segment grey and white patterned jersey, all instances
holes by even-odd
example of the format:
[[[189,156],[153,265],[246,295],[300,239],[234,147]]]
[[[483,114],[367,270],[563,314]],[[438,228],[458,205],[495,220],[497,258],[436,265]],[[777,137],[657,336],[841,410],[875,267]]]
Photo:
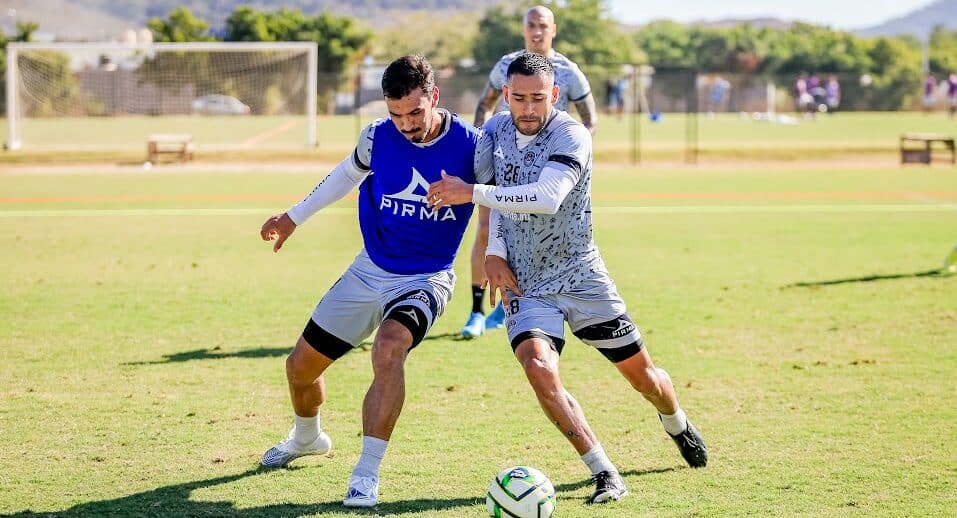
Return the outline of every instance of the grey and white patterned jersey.
[[[552,55],[549,59],[555,70],[555,84],[560,87],[559,98],[555,105],[556,110],[567,111],[569,103],[577,102],[586,98],[591,92],[590,86],[586,77],[577,65],[562,54],[553,51]],[[525,50],[519,50],[503,56],[492,69],[489,78],[489,85],[500,93],[507,80],[507,70],[510,64],[519,56],[525,53]],[[504,99],[500,99],[496,112],[509,109]]]
[[[554,215],[522,213],[502,211],[498,228],[489,229],[505,242],[509,266],[514,271],[525,296],[536,296],[566,292],[584,280],[609,279],[607,271],[593,239],[591,209],[592,141],[588,130],[567,113],[555,110],[552,117],[534,139],[523,149],[519,149],[516,140],[516,129],[509,112],[498,113],[485,124],[483,137],[476,152],[478,156],[476,173],[483,167],[494,167],[496,185],[505,187],[529,184],[537,181],[545,165],[568,170],[576,174],[577,182],[565,198]]]

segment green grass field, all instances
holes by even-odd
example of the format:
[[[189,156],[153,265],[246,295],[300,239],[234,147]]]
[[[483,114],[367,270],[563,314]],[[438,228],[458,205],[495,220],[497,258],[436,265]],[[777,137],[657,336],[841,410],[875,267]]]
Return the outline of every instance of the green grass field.
[[[0,153],[0,163],[20,161],[143,160],[146,138],[153,133],[192,133],[198,149],[197,160],[251,159],[310,158],[320,157],[337,160],[352,150],[359,128],[372,119],[338,116],[319,118],[317,125],[319,149],[306,149],[306,123],[304,119],[291,117],[147,117],[64,119],[31,119],[23,122],[23,150],[16,153]],[[792,125],[772,124],[740,118],[737,114],[725,114],[712,119],[702,116],[698,120],[700,151],[704,157],[729,158],[769,158],[780,159],[817,158],[843,154],[893,153],[897,150],[899,134],[907,132],[957,133],[957,122],[942,114],[884,113],[842,113]],[[596,156],[620,161],[632,158],[632,142],[639,142],[642,155],[649,158],[681,158],[685,145],[685,116],[678,114],[665,114],[661,122],[653,123],[646,118],[618,120],[614,117],[602,116],[595,140]],[[0,137],[6,143],[7,125],[0,120]]]
[[[349,199],[312,219],[276,255],[257,236],[264,218],[301,198],[319,179],[316,174],[179,173],[161,168],[153,174],[0,174],[0,351],[0,514],[188,516],[485,516],[484,492],[493,475],[510,465],[525,464],[544,470],[558,489],[558,516],[945,516],[957,509],[957,390],[957,277],[936,271],[957,240],[957,177],[953,168],[830,169],[791,167],[726,169],[629,169],[598,164],[594,188],[596,240],[656,360],[673,376],[684,406],[709,443],[712,463],[704,470],[687,469],[651,409],[601,356],[570,336],[563,358],[563,376],[632,491],[627,500],[595,508],[583,503],[592,490],[584,464],[542,414],[500,330],[468,343],[453,338],[465,317],[469,297],[466,253],[458,261],[459,282],[452,305],[407,363],[407,401],[382,469],[381,502],[375,511],[353,512],[340,507],[347,478],[360,451],[360,404],[372,376],[368,350],[351,352],[328,372],[329,397],[321,422],[336,443],[334,456],[302,459],[286,470],[258,470],[258,457],[286,433],[292,420],[282,363],[319,297],[345,269],[360,247],[355,214]],[[893,136],[889,128],[867,127],[873,135],[847,135],[852,144]]]

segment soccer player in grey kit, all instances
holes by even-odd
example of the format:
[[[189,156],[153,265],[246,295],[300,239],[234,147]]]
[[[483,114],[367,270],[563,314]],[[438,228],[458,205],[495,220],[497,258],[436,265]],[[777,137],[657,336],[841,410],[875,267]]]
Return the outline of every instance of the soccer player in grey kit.
[[[637,391],[657,409],[662,424],[691,467],[705,467],[708,453],[702,438],[679,405],[673,385],[667,372],[655,366],[606,268],[592,237],[590,186],[592,169],[592,142],[588,129],[568,115],[553,108],[559,91],[554,85],[554,68],[547,59],[531,52],[517,58],[508,68],[508,81],[503,90],[511,112],[494,115],[484,126],[484,135],[476,150],[476,173],[493,169],[497,185],[473,185],[449,176],[431,184],[427,201],[435,208],[472,202],[492,208],[490,240],[486,255],[486,269],[492,301],[497,290],[505,300],[508,316],[506,325],[511,345],[545,413],[572,444],[592,473],[597,488],[588,502],[597,503],[620,499],[628,493],[616,467],[609,459],[574,397],[564,389],[559,374],[559,356],[564,345],[564,321],[576,336],[608,358]]]

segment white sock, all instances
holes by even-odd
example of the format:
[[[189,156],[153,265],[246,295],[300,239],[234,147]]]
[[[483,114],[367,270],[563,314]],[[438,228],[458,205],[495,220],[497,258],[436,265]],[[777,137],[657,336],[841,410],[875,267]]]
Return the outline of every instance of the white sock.
[[[318,413],[315,417],[307,417],[295,416],[295,423],[293,439],[300,446],[304,447],[310,445],[318,436],[320,432],[320,421]]]
[[[351,476],[374,477],[379,478],[379,467],[388,446],[388,441],[369,436],[363,436],[362,440],[363,444],[361,454]]]
[[[617,469],[607,456],[601,444],[599,443],[593,446],[587,453],[581,456],[581,458],[588,467],[592,474],[595,475],[603,471],[613,471],[617,472]]]
[[[684,432],[687,427],[687,420],[685,412],[679,407],[675,413],[671,415],[659,414],[662,423],[666,431],[672,436],[676,436]]]

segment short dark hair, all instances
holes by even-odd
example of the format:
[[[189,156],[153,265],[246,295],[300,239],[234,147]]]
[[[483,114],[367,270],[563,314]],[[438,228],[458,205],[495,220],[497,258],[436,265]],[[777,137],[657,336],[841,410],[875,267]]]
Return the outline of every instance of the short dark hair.
[[[555,72],[552,63],[545,57],[540,54],[529,52],[522,54],[512,61],[507,70],[507,78],[510,79],[513,75],[534,76],[540,76],[547,80],[554,82],[554,78]]]
[[[431,94],[435,83],[434,73],[431,65],[426,58],[418,54],[413,54],[399,58],[391,63],[384,72],[381,84],[384,97],[392,99],[400,99],[408,95],[413,89],[420,88],[424,94]]]

